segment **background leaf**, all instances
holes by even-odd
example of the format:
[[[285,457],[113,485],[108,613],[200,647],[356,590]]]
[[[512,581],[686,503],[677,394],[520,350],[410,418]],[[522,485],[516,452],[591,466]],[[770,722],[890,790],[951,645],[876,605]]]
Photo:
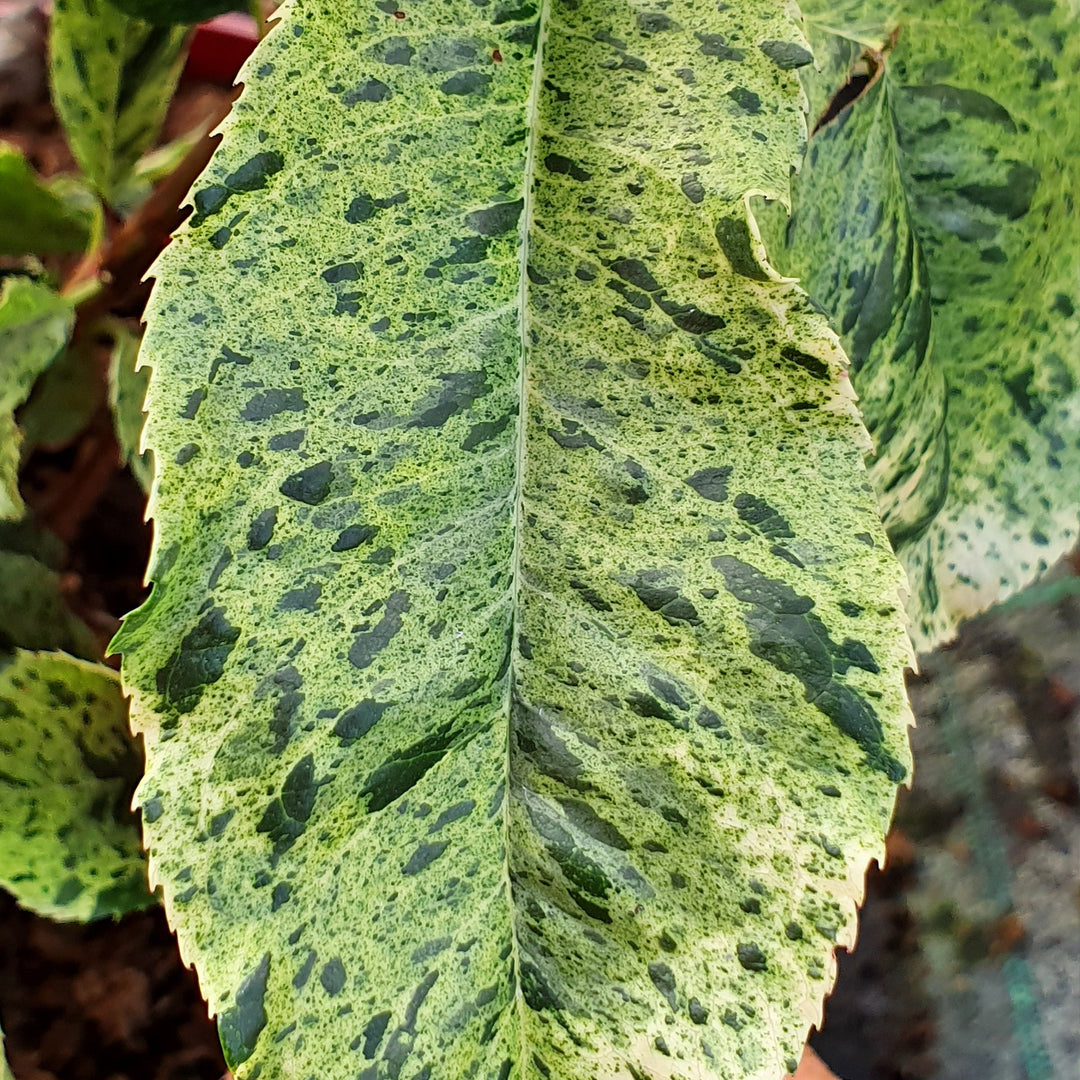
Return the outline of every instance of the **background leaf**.
[[[140,156],[155,140],[184,63],[186,28],[157,28],[122,13],[104,0],[57,0],[53,10],[50,33],[51,78],[54,101],[73,153],[89,180],[110,203],[131,173]]]
[[[39,527],[28,516],[16,521],[0,521],[0,549],[11,553],[31,556],[52,570],[58,570],[64,565],[66,553],[65,545],[49,530]]]
[[[140,439],[145,422],[144,401],[149,380],[149,370],[135,368],[141,340],[117,322],[112,328],[114,340],[109,369],[109,400],[118,441],[120,445],[122,463],[130,467],[136,479],[145,490],[149,490],[153,476],[153,457],[149,451],[140,452]]]
[[[0,884],[14,894],[20,905],[57,919],[82,920],[117,914],[151,904],[137,822],[129,809],[132,792],[141,772],[141,757],[127,730],[125,702],[116,675],[103,665],[84,662],[62,653],[18,651],[0,659],[0,743],[4,752],[0,769]]]
[[[83,622],[69,610],[63,598],[59,574],[31,555],[0,549],[0,581],[3,587],[0,593],[0,651],[7,651],[16,646],[34,650],[59,649],[88,659],[97,658],[101,649]]]
[[[684,1065],[703,1077],[775,1076],[795,1061],[831,976],[833,942],[850,940],[867,857],[877,853],[907,761],[899,580],[861,463],[865,445],[832,335],[798,290],[769,272],[744,203],[751,191],[782,199],[806,132],[794,67],[811,59],[792,17],[771,4],[720,11],[683,1],[649,13],[616,2],[544,7],[385,5],[377,13],[296,0],[250,61],[218,154],[194,190],[194,217],[158,262],[143,355],[152,368],[145,440],[155,453],[153,595],[117,638],[149,767],[139,793],[158,882],[186,958],[196,963],[235,1075],[576,1077],[670,1075]],[[533,69],[537,32],[546,37],[542,70]]]
[[[1080,244],[1076,243],[1075,200],[1080,187],[1080,113],[1070,104],[1080,63],[1080,34],[1074,8],[1062,3],[1002,4],[976,0],[913,1],[894,8],[863,4],[807,6],[816,53],[825,60],[821,73],[802,72],[818,114],[859,53],[874,21],[879,43],[898,26],[897,46],[888,54],[882,76],[867,94],[815,137],[800,183],[783,263],[832,314],[853,361],[852,375],[878,453],[871,470],[893,542],[909,572],[914,638],[921,649],[952,636],[959,621],[1014,593],[1076,543],[1080,445],[1073,434],[1080,416]]]
[[[18,486],[21,435],[13,413],[28,397],[35,382],[65,345],[73,326],[74,314],[68,301],[47,287],[25,278],[6,278],[0,286],[0,521],[19,518],[24,509]]]
[[[17,149],[0,141],[0,255],[57,254],[84,251],[98,230],[99,207],[92,194],[70,179],[47,183],[37,176]]]
[[[105,394],[95,355],[99,345],[91,338],[81,336],[74,344],[61,351],[38,381],[33,393],[20,412],[19,421],[24,437],[23,448],[24,459],[31,448],[42,447],[54,450],[69,445],[84,429],[103,402]]]
[[[194,147],[215,128],[214,118],[210,117],[174,139],[145,153],[134,166],[127,180],[117,188],[114,194],[114,205],[121,216],[127,216],[146,200],[156,185],[175,171]]]
[[[2,1029],[0,1029],[0,1080],[14,1080],[9,1067],[4,1050]]]
[[[159,25],[198,23],[229,11],[246,10],[251,6],[240,0],[109,0],[115,7],[129,15]]]

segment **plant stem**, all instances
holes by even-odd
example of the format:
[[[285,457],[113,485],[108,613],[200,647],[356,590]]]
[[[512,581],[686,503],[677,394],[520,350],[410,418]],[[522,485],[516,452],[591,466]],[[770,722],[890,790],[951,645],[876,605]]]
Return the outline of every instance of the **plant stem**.
[[[105,287],[105,283],[98,277],[94,276],[70,282],[63,289],[64,296],[76,307],[96,297]]]
[[[267,23],[261,0],[251,0],[250,6],[252,14],[256,21],[257,35],[260,41],[264,38],[267,31]]]

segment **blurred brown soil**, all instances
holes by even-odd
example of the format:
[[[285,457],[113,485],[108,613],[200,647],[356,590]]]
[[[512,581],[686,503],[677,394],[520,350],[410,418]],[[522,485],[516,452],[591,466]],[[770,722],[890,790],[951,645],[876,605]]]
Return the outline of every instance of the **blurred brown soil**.
[[[0,1008],[8,1057],[16,1080],[218,1080],[226,1072],[214,1026],[208,1018],[193,973],[181,965],[175,943],[160,909],[85,926],[50,922],[20,910],[8,896],[0,892]]]

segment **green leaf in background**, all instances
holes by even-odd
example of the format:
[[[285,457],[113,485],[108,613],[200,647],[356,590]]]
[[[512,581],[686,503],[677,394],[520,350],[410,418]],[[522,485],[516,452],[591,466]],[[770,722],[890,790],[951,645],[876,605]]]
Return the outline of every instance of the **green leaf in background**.
[[[59,354],[39,380],[31,396],[18,415],[23,435],[23,458],[31,448],[41,447],[53,450],[69,445],[85,428],[104,400],[104,387],[95,355],[98,345],[92,338],[82,337]]]
[[[913,635],[920,650],[952,636],[958,623],[1031,582],[1076,543],[1080,476],[1080,253],[1076,208],[1080,182],[1080,109],[1076,108],[1080,25],[1069,3],[993,3],[988,0],[913,0],[893,8],[864,4],[806,6],[821,72],[802,71],[817,116],[875,27],[879,43],[899,26],[897,43],[873,89],[815,137],[796,194],[794,217],[780,261],[830,311],[852,360],[852,376],[878,455],[870,467],[891,537],[910,575]]]
[[[100,209],[92,194],[71,178],[62,178],[47,182],[38,177],[18,149],[0,141],[0,255],[51,254],[73,253],[85,250],[100,229]]]
[[[63,598],[60,575],[32,555],[0,550],[0,652],[6,652],[15,647],[37,650],[58,649],[89,659],[99,657],[101,649],[83,621],[70,612]]]
[[[197,143],[208,135],[215,125],[211,119],[200,124],[169,142],[144,154],[134,166],[130,175],[114,192],[113,205],[121,216],[128,216],[149,196],[155,186],[173,172]]]
[[[20,411],[19,422],[23,432],[23,456],[29,447],[43,446],[49,449],[57,449],[70,443],[87,425],[106,398],[106,385],[102,379],[100,350],[108,352],[107,393],[121,454],[121,464],[130,465],[142,487],[148,491],[152,473],[152,456],[139,453],[138,444],[144,420],[142,406],[149,374],[135,370],[140,338],[117,319],[98,324],[95,333],[84,335],[60,354],[40,378],[30,398]]]
[[[22,437],[13,412],[27,399],[35,382],[66,344],[74,322],[74,314],[68,301],[46,286],[21,277],[5,279],[0,287],[0,521],[17,519],[25,510],[18,489],[18,472]]]
[[[51,569],[58,570],[63,566],[66,555],[65,546],[55,535],[46,529],[37,526],[30,518],[25,517],[16,521],[0,521],[0,550],[12,553],[31,556]]]
[[[138,159],[155,141],[185,59],[185,28],[157,28],[121,13],[104,0],[55,0],[50,28],[51,78],[54,101],[73,152],[89,181],[110,203],[128,179]]]
[[[126,728],[126,705],[116,674],[103,665],[85,662],[64,654],[18,650],[0,659],[0,885],[10,891],[22,906],[55,919],[83,920],[118,914],[151,904],[137,822],[130,809],[131,796],[141,772],[141,757]]]
[[[241,0],[110,0],[114,7],[131,16],[159,25],[184,24],[195,24],[227,12],[248,9],[251,5]]]
[[[145,421],[144,402],[149,381],[149,369],[136,369],[140,340],[121,324],[117,323],[112,329],[114,341],[109,370],[109,400],[118,442],[120,446],[122,463],[130,467],[134,476],[144,490],[149,491],[153,477],[153,455],[148,451],[140,452],[140,440]]]
[[[834,943],[851,939],[867,858],[878,855],[907,757],[900,580],[861,461],[868,444],[843,379],[835,339],[799,291],[764,266],[744,200],[755,191],[782,200],[806,133],[795,67],[811,58],[789,9],[764,2],[723,8],[680,0],[652,10],[593,0],[579,5],[335,4],[296,0],[251,59],[218,155],[194,189],[195,216],[158,262],[143,356],[152,369],[145,440],[155,453],[153,594],[116,639],[149,763],[139,794],[153,866],[185,958],[196,965],[235,1075],[575,1078],[648,1076],[775,1077],[794,1064],[832,978]]]

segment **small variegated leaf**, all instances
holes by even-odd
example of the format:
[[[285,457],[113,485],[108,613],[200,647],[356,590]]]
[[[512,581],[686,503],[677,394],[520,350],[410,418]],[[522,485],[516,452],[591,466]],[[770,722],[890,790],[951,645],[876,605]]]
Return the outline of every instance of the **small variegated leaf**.
[[[116,674],[104,665],[82,661],[63,653],[19,651],[0,656],[0,886],[11,892],[22,906],[56,919],[83,920],[118,914],[151,904],[137,821],[130,810],[131,796],[141,772],[141,756],[126,727],[126,705]]]
[[[235,1075],[575,1079],[679,1076],[770,1078],[793,1066],[832,977],[834,942],[850,941],[867,858],[878,853],[907,758],[900,581],[861,461],[866,447],[834,337],[800,291],[770,271],[744,203],[753,192],[782,200],[806,134],[796,69],[810,53],[784,5],[623,4],[340,4],[293,0],[240,75],[246,86],[194,196],[194,216],[158,262],[142,356],[152,368],[145,442],[155,452],[153,593],[116,639],[149,763],[140,791],[152,866],[185,957],[196,965]]]
[[[0,141],[0,255],[53,254],[83,251],[98,231],[100,214],[97,201],[91,192],[67,177],[47,183],[36,175],[18,149]]]
[[[73,153],[88,179],[105,200],[110,202],[128,179],[137,161],[157,136],[185,59],[185,27],[155,27],[122,13],[105,0],[56,0],[51,20],[50,39],[51,81],[54,101]]]
[[[62,650],[92,660],[100,655],[100,647],[84,622],[70,611],[63,597],[59,573],[32,555],[16,551],[0,550],[0,653],[16,647],[33,650]]]
[[[122,324],[116,323],[111,329],[113,344],[109,370],[109,401],[113,416],[116,435],[121,451],[122,463],[128,466],[143,489],[149,491],[153,476],[153,458],[151,452],[141,450],[140,440],[145,422],[144,401],[149,380],[149,369],[136,367],[139,351],[140,339],[134,335]]]
[[[74,322],[74,313],[68,301],[46,286],[22,277],[6,278],[0,286],[0,521],[17,519],[23,515],[24,507],[18,488],[18,474],[22,436],[15,419],[15,410],[25,402],[38,378],[48,367],[67,342]]]
[[[877,450],[871,469],[889,532],[910,577],[913,636],[921,649],[951,637],[959,622],[1017,591],[1076,544],[1080,481],[1080,228],[1075,205],[1080,186],[1080,110],[1076,106],[1080,29],[1075,6],[1065,0],[1019,5],[977,0],[913,0],[890,8],[864,3],[805,5],[821,71],[802,71],[812,100],[820,111],[859,54],[875,19],[879,47],[895,32],[895,47],[885,50],[884,69],[869,91],[812,139],[781,261],[830,312],[852,359],[852,376]]]
[[[113,6],[129,15],[157,25],[192,24],[204,21],[226,12],[250,9],[254,5],[244,0],[108,0]]]

